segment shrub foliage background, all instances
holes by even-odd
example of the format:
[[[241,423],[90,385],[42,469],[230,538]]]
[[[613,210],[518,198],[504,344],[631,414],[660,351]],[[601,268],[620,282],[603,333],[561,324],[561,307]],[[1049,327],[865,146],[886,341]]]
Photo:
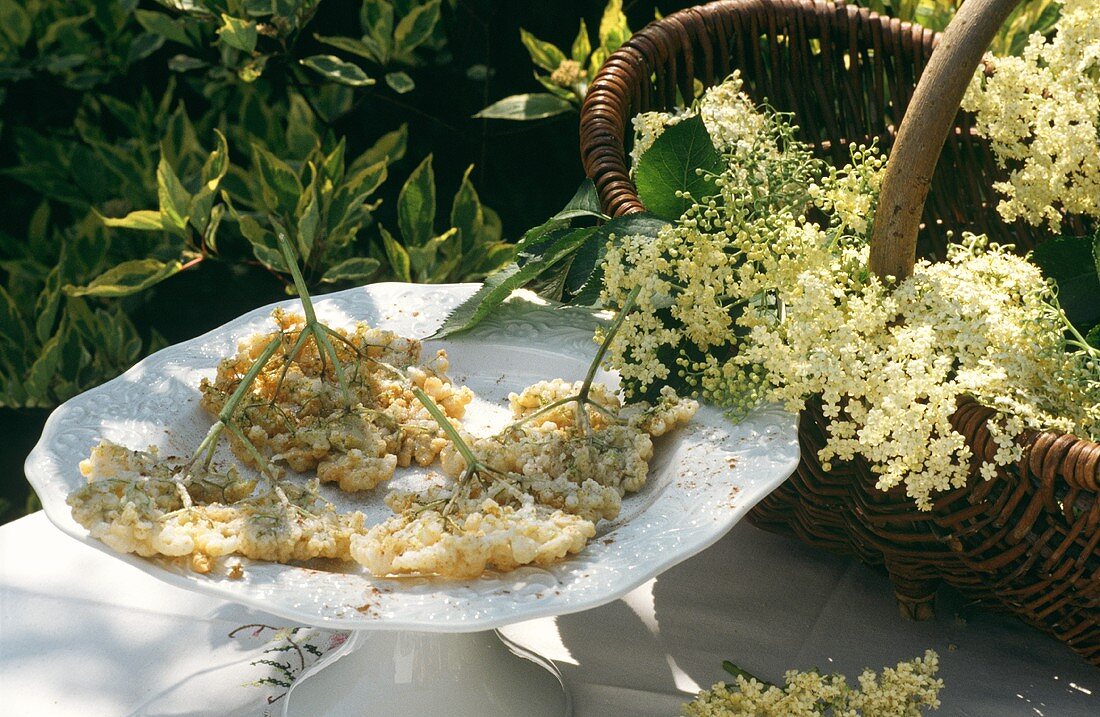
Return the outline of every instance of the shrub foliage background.
[[[512,260],[514,240],[561,206],[582,179],[576,139],[576,109],[591,77],[609,52],[653,17],[693,3],[680,1],[519,0],[0,0],[0,252],[0,431],[5,437],[0,492],[0,523],[36,507],[20,467],[51,407],[114,376],[154,349],[200,334],[247,310],[285,296],[290,282],[274,245],[275,232],[285,231],[299,250],[310,286],[319,292],[380,280],[445,282],[479,279]],[[872,0],[877,9],[901,13],[936,12],[937,23],[949,14],[956,0]]]

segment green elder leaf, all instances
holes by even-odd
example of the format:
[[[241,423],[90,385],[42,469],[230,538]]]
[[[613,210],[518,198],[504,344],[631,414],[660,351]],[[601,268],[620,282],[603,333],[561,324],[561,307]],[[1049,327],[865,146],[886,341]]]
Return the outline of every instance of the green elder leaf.
[[[363,257],[355,257],[346,260],[328,269],[321,278],[322,282],[330,283],[341,281],[362,281],[368,279],[376,273],[381,266],[379,261],[373,258]]]
[[[1033,258],[1047,276],[1056,282],[1058,290],[1058,300],[1070,321],[1084,333],[1100,323],[1100,281],[1094,249],[1097,241],[1095,237],[1063,237],[1044,242],[1035,249]]]
[[[256,24],[250,20],[235,18],[223,13],[221,17],[222,25],[218,28],[217,33],[224,44],[247,53],[252,53],[255,49],[258,35]]]
[[[479,323],[506,300],[514,290],[522,287],[556,265],[563,259],[573,253],[591,237],[591,227],[570,232],[559,237],[540,257],[529,260],[524,265],[513,264],[489,276],[478,291],[454,310],[431,338],[442,338],[470,329]]]
[[[70,296],[121,297],[137,293],[177,273],[182,268],[179,260],[166,263],[153,259],[139,259],[121,263],[98,276],[85,286],[66,285],[63,291]]]
[[[415,84],[411,77],[404,72],[399,71],[395,72],[387,73],[384,78],[389,87],[399,94],[405,94],[411,91],[415,88]]]
[[[342,60],[332,55],[316,55],[299,60],[302,65],[336,82],[355,87],[361,87],[375,84],[375,80],[368,77],[364,71],[356,65]]]
[[[1091,346],[1096,348],[1100,348],[1100,323],[1089,332],[1086,338],[1087,343]]]
[[[676,196],[676,192],[685,192],[697,200],[716,192],[712,176],[721,170],[722,157],[715,148],[700,116],[697,115],[667,128],[640,157],[635,169],[635,180],[640,198],[648,210],[659,217],[672,221],[680,218],[684,211],[691,206],[691,200]]]
[[[432,165],[433,155],[428,155],[410,175],[399,193],[397,204],[398,220],[399,229],[406,243],[412,246],[420,246],[425,244],[433,237],[436,206],[435,178]]]
[[[109,227],[132,229],[146,231],[159,231],[165,229],[161,213],[154,210],[138,210],[130,213],[123,217],[115,218],[100,216],[102,223]]]
[[[409,53],[428,39],[439,21],[440,17],[440,0],[432,0],[432,1],[414,8],[404,17],[400,21],[394,30],[393,37],[396,53]]]
[[[556,116],[572,110],[574,106],[564,99],[548,93],[530,93],[507,97],[498,101],[476,113],[473,117],[481,119],[495,119],[521,121],[546,118]]]
[[[535,65],[550,72],[555,71],[566,58],[563,52],[552,44],[539,39],[521,27],[521,40]]]

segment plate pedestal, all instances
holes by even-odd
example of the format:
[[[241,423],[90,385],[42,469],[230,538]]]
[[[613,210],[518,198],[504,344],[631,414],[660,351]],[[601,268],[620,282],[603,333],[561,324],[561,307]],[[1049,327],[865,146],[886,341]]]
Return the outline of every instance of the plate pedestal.
[[[359,647],[322,670],[300,680],[288,695],[285,714],[289,717],[365,717],[369,715],[400,715],[404,717],[436,717],[443,715],[458,717],[571,717],[571,701],[552,662],[512,645],[496,631],[465,633],[435,633],[384,631],[363,631],[353,636]]]

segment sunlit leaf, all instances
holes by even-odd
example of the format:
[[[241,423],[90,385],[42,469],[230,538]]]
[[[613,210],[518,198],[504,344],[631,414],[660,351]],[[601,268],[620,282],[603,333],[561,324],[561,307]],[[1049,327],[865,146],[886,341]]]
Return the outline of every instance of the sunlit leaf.
[[[521,40],[535,65],[552,73],[566,58],[563,52],[552,44],[539,39],[521,27]]]
[[[255,50],[258,34],[255,22],[249,20],[231,17],[223,13],[221,17],[222,25],[218,28],[217,33],[224,44],[247,53],[251,53]]]
[[[381,265],[379,261],[373,258],[363,257],[354,257],[346,260],[328,269],[322,277],[320,281],[329,283],[341,281],[362,281],[368,279],[376,273]]]
[[[375,84],[375,80],[369,78],[363,70],[356,65],[342,60],[332,55],[316,55],[299,60],[302,65],[336,82],[354,87],[368,86]]]
[[[139,259],[121,263],[98,276],[85,286],[66,285],[63,291],[72,296],[123,297],[139,292],[177,273],[181,267],[179,260],[166,263],[153,259]]]
[[[510,96],[496,102],[474,115],[475,118],[488,119],[517,120],[533,120],[551,117],[565,113],[573,109],[572,104],[562,98],[546,93],[533,93]]]
[[[400,94],[404,94],[410,92],[415,88],[415,84],[411,77],[404,72],[393,72],[385,74],[385,81],[394,91]]]
[[[394,46],[397,53],[409,53],[428,39],[440,19],[440,0],[432,0],[427,3],[414,8],[404,17],[399,22],[393,33]]]

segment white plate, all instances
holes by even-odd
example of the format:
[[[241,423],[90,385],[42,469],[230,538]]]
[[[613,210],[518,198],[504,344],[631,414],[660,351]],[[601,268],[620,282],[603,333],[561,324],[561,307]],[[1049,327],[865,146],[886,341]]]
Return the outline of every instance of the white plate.
[[[245,560],[244,579],[195,574],[171,561],[113,553],[73,520],[64,498],[84,482],[77,465],[102,438],[135,448],[157,445],[164,455],[190,455],[212,421],[199,407],[198,382],[249,333],[271,330],[270,306],[249,313],[203,336],[159,351],[114,380],[74,398],[54,411],[25,467],[51,521],[67,533],[167,582],[251,606],[303,623],[341,628],[457,632],[484,630],[523,620],[589,609],[612,600],[715,542],[761,499],[791,475],[799,459],[795,417],[774,406],[762,407],[734,426],[718,410],[703,406],[690,426],[659,440],[646,487],[625,499],[619,519],[598,525],[598,534],[582,552],[548,569],[530,568],[463,581],[421,578],[377,579],[357,567],[324,561],[292,566]],[[592,338],[593,317],[583,312],[512,300],[472,332],[443,342],[426,342],[423,355],[445,346],[451,358],[450,376],[474,389],[479,399],[470,407],[466,425],[485,428],[505,421],[507,394],[543,378],[581,379],[596,348]],[[476,285],[378,284],[327,295],[316,302],[320,318],[339,326],[360,320],[408,336],[429,336],[450,310],[477,289]],[[375,522],[389,515],[382,485],[357,505]],[[408,481],[423,477],[427,471],[409,469],[393,480]],[[326,488],[326,496],[347,508],[348,499]]]

